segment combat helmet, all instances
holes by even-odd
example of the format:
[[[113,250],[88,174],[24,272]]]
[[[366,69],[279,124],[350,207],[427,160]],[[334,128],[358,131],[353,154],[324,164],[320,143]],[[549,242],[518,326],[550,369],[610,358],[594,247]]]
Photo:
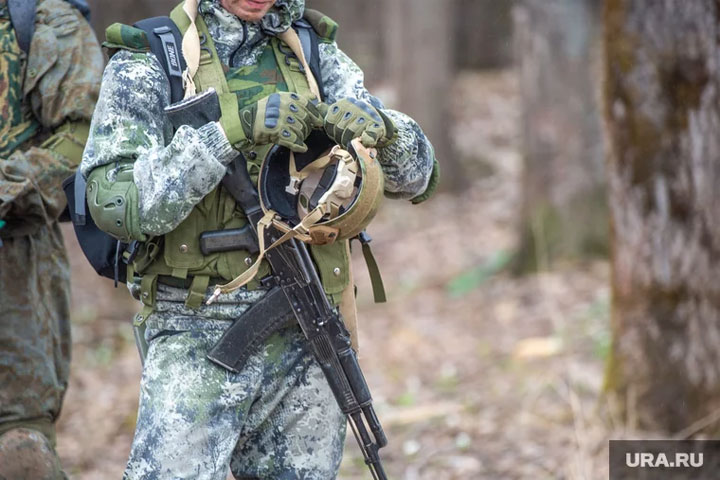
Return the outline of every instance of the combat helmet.
[[[357,138],[345,149],[331,141],[323,131],[317,129],[307,138],[308,151],[299,155],[284,147],[276,146],[269,151],[261,166],[258,189],[263,211],[272,216],[272,225],[288,236],[293,236],[309,244],[326,244],[355,237],[368,225],[375,215],[382,199],[384,188],[384,177],[374,149],[366,149]]]
[[[227,293],[242,287],[255,277],[266,252],[292,238],[314,245],[324,245],[358,236],[375,216],[384,192],[384,178],[375,150],[366,148],[355,138],[346,150],[331,141],[323,131],[316,130],[304,141],[308,146],[308,152],[298,154],[277,145],[270,149],[261,164],[258,189],[263,216],[258,222],[257,229],[259,252],[255,261],[247,270],[227,284],[217,286],[214,293],[206,303],[211,304],[221,293]],[[267,247],[265,232],[272,225],[282,234],[279,238],[271,238],[272,243]],[[368,261],[376,265],[364,240],[363,253]],[[383,284],[378,280],[379,293]],[[375,297],[384,298],[384,293]]]

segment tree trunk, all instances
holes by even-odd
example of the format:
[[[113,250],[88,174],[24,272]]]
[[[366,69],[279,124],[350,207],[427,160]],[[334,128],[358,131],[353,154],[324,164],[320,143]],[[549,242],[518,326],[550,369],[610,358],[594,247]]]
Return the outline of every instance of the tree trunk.
[[[364,71],[367,84],[373,86],[383,79],[384,74],[382,70],[383,64],[382,46],[383,42],[382,20],[376,13],[384,8],[384,3],[391,0],[342,0],[306,0],[306,7],[319,10],[330,17],[339,24],[337,41],[340,48],[352,58]]]
[[[607,254],[608,224],[605,191],[604,153],[600,110],[598,106],[600,45],[599,27],[600,17],[596,0],[521,0],[514,10],[515,38],[523,114],[521,127],[525,170],[523,180],[523,201],[520,225],[520,243],[517,266],[520,271],[547,268],[562,259],[573,259],[595,254]]]
[[[454,57],[457,69],[488,69],[509,67],[512,62],[512,23],[511,14],[513,0],[457,0],[457,6],[454,21],[457,38],[457,46]]]
[[[606,118],[610,142],[609,179],[613,238],[612,273],[613,298],[612,309],[613,347],[606,378],[606,387],[629,401],[625,406],[637,414],[640,426],[676,432],[720,409],[720,201],[720,138],[719,3],[715,0],[608,0],[605,13],[606,43]],[[708,431],[718,432],[717,422]]]
[[[455,0],[386,0],[388,17],[398,21],[391,33],[389,24],[384,30],[394,40],[386,45],[388,71],[393,72],[392,83],[398,90],[398,110],[405,112],[416,120],[432,143],[441,166],[441,188],[458,192],[465,188],[468,183],[463,171],[462,164],[455,152],[450,135],[451,116],[450,111],[454,78],[454,51],[455,39],[453,26]]]
[[[118,22],[132,25],[134,23],[145,18],[162,15],[168,15],[171,10],[179,3],[179,0],[124,0],[120,1],[114,0],[89,0],[92,12],[91,22],[98,38],[102,42],[105,37],[105,29],[112,23]]]

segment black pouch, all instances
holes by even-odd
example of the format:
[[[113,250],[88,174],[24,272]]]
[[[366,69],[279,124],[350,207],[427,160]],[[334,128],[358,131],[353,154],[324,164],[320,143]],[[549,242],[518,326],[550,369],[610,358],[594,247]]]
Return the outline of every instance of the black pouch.
[[[79,170],[76,174],[64,180],[62,186],[68,202],[68,212],[79,244],[86,258],[99,275],[116,281],[125,283],[127,278],[127,265],[123,260],[123,254],[129,245],[119,241],[109,235],[98,228],[89,214],[86,199],[86,182]]]

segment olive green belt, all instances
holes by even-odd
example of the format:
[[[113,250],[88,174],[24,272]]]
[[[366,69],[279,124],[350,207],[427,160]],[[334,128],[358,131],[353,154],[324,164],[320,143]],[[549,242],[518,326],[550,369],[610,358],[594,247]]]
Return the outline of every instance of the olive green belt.
[[[194,277],[195,276],[189,276],[185,279],[164,275],[158,275],[157,282],[164,285],[176,288],[188,289],[191,287]],[[213,285],[225,283],[227,280],[220,277],[210,277],[209,284]]]

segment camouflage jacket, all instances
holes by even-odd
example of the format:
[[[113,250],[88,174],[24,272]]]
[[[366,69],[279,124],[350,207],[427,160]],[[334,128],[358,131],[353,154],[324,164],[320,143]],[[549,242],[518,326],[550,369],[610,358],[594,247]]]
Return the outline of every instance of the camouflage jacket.
[[[62,181],[73,173],[79,162],[87,129],[87,124],[90,120],[99,91],[103,64],[102,54],[94,34],[81,13],[62,0],[39,0],[37,4],[36,24],[29,55],[21,54],[21,75],[6,71],[8,65],[0,66],[0,101],[7,101],[12,92],[21,92],[21,107],[23,119],[39,123],[39,131],[32,138],[0,160],[0,218],[8,223],[0,232],[3,237],[31,234],[38,226],[54,222],[65,207],[65,199],[61,186]],[[76,158],[69,158],[59,152],[68,152],[68,148],[57,148],[63,143],[75,145],[69,151],[77,151]],[[4,125],[0,125],[0,136],[6,133],[5,128],[9,122],[1,111]],[[9,84],[7,80],[19,79],[20,85]],[[3,49],[15,48],[12,40]],[[4,9],[6,0],[0,0],[0,9]]]
[[[81,168],[86,177],[94,168],[115,163],[122,169],[133,163],[133,178],[138,194],[138,229],[142,234],[162,235],[176,228],[198,202],[218,185],[225,173],[225,165],[233,156],[232,148],[216,124],[208,124],[197,130],[184,126],[174,132],[163,111],[170,101],[170,88],[164,73],[153,54],[122,50],[114,55],[105,69],[102,86]],[[427,190],[435,157],[431,145],[417,124],[407,115],[388,109],[364,87],[362,70],[332,42],[320,44],[320,64],[327,104],[345,97],[361,99],[384,111],[398,127],[398,140],[378,153],[386,178],[386,194],[391,197],[413,199]],[[201,0],[200,9],[222,62],[235,68],[254,64],[266,46],[271,36],[284,31],[304,13],[304,0],[279,0],[259,24],[245,23],[219,6],[219,0]]]

